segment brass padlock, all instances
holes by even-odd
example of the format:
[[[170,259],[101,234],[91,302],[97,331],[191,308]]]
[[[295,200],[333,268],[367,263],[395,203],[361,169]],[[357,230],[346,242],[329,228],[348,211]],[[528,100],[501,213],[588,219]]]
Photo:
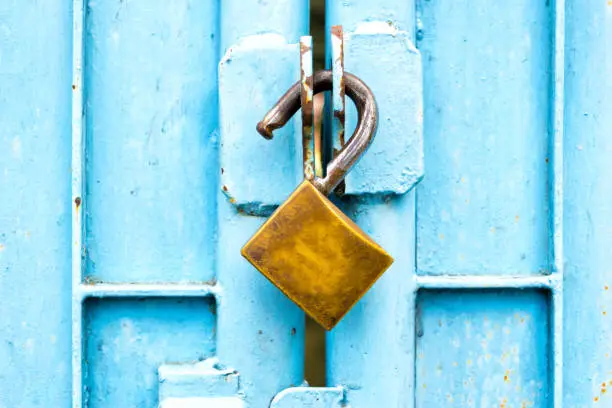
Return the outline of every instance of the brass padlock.
[[[359,119],[355,132],[349,141],[327,167],[327,177],[303,181],[289,197],[269,218],[242,249],[242,255],[286,295],[327,330],[331,329],[368,290],[392,263],[394,259],[367,235],[326,197],[343,179],[347,173],[367,149],[374,137],[377,124],[377,106],[371,90],[358,77],[345,72],[344,77],[346,93],[356,105]],[[268,139],[272,139],[272,130],[282,127],[300,107],[300,83],[298,82],[286,93],[257,126],[259,132]],[[332,86],[332,71],[319,71],[313,76],[314,93],[330,90]]]

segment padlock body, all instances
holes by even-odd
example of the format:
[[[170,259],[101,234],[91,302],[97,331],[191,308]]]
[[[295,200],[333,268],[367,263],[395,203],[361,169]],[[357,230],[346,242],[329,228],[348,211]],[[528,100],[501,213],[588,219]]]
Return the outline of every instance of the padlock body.
[[[377,244],[308,181],[304,181],[262,226],[242,249],[242,255],[283,292],[324,328],[330,330],[367,291],[392,263],[394,259]]]

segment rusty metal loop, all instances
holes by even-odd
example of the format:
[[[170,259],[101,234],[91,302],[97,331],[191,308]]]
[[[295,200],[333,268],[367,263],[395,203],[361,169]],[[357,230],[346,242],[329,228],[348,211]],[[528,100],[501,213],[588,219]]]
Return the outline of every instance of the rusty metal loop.
[[[377,108],[375,98],[371,90],[362,80],[348,72],[344,72],[344,77],[346,93],[355,104],[358,114],[358,121],[355,131],[348,142],[327,166],[327,174],[325,178],[315,178],[312,183],[323,195],[329,195],[342,180],[365,152],[373,140],[376,132],[377,124]],[[269,111],[257,126],[258,132],[267,139],[273,139],[272,131],[285,125],[300,108],[300,80],[289,89]],[[315,73],[313,78],[314,88],[314,94],[332,90],[332,70],[323,70]]]

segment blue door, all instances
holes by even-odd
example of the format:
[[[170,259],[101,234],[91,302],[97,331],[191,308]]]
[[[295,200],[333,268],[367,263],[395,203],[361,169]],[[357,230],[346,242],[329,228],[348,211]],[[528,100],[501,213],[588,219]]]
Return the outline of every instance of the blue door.
[[[344,70],[358,75],[372,88],[379,106],[379,129],[373,145],[346,180],[339,206],[396,259],[394,264],[326,338],[326,385],[312,388],[304,380],[305,315],[240,256],[240,248],[302,179],[302,122],[297,116],[269,142],[256,135],[255,124],[300,75],[300,38],[309,34],[308,0],[78,0],[4,1],[0,5],[0,408],[28,407],[252,407],[371,407],[579,408],[612,406],[612,272],[609,259],[612,242],[612,3],[608,0],[453,0],[326,1],[327,61],[338,80]],[[328,137],[338,148],[345,124],[331,120]],[[341,87],[335,83],[328,109],[344,110]],[[346,101],[346,134],[356,123],[355,109]]]

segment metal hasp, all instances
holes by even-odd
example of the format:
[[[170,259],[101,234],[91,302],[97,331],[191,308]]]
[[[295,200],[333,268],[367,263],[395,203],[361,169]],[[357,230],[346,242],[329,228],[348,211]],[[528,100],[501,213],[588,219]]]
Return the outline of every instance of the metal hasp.
[[[284,293],[327,330],[331,330],[336,324],[367,291],[393,262],[392,257],[376,243],[326,197],[340,182],[365,152],[372,141],[376,130],[377,112],[374,96],[366,85],[356,77],[346,72],[345,77],[347,94],[355,103],[359,116],[357,128],[350,140],[329,164],[325,178],[315,178],[310,182],[307,177],[282,206],[271,216],[242,249],[243,256]],[[298,82],[286,93],[257,126],[258,131],[267,139],[271,139],[273,130],[282,127],[300,107],[300,83]],[[320,71],[314,77],[314,93],[330,90],[332,85],[332,72]]]
[[[159,408],[245,408],[245,402],[239,395],[239,374],[234,370],[220,367],[216,358],[211,358],[194,364],[167,364],[160,366],[158,370],[159,392]]]
[[[383,116],[380,121],[376,142],[367,157],[359,163],[345,181],[344,193],[352,195],[369,194],[403,194],[410,190],[422,179],[424,172],[423,145],[423,104],[421,56],[407,32],[397,29],[393,24],[386,22],[369,21],[361,23],[351,30],[344,30],[342,26],[332,26],[331,31],[331,68],[334,76],[332,130],[334,151],[338,151],[345,143],[344,127],[354,128],[358,114],[352,106],[345,107],[344,73],[345,67],[368,83],[378,98]],[[391,79],[393,86],[388,85]]]
[[[300,39],[300,71],[301,75],[300,80],[300,98],[302,125],[302,151],[304,179],[309,180],[313,180],[315,176],[314,127],[313,112],[314,114],[313,91],[313,71],[312,48],[312,36],[302,36]]]
[[[275,396],[270,405],[270,408],[296,408],[300,407],[319,408],[339,408],[348,406],[345,399],[345,390],[341,387],[294,387],[283,390]]]
[[[271,144],[256,136],[253,126],[261,118],[265,111],[295,80],[299,79],[300,63],[299,54],[300,44],[290,43],[282,36],[275,34],[262,34],[246,38],[228,48],[219,65],[219,83],[220,137],[222,141],[220,147],[220,174],[222,191],[232,205],[243,213],[254,215],[269,215],[283,200],[301,178],[300,151],[302,147],[301,138],[301,120],[297,115],[291,126],[284,127],[279,143]],[[257,181],[272,174],[276,174],[275,182],[262,184]]]

